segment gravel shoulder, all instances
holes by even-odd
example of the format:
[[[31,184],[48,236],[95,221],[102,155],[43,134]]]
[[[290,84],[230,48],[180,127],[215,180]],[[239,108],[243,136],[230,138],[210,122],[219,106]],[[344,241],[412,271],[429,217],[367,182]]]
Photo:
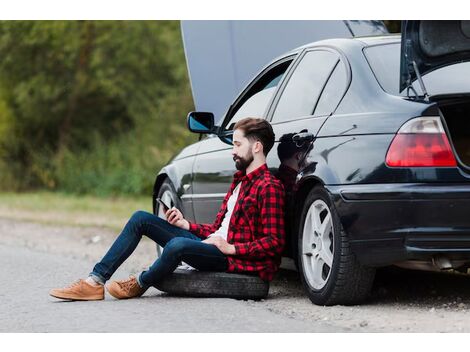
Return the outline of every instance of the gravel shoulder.
[[[468,275],[408,271],[396,269],[379,270],[370,299],[361,306],[345,306],[323,307],[312,305],[304,293],[297,272],[289,270],[281,270],[271,284],[269,298],[258,302],[223,299],[199,299],[171,297],[153,288],[147,292],[143,299],[127,301],[125,310],[132,314],[133,308],[145,315],[147,300],[158,297],[160,304],[165,297],[164,310],[180,309],[187,311],[189,307],[210,305],[227,311],[229,315],[236,311],[243,312],[251,323],[240,327],[239,331],[280,331],[397,332],[470,332],[470,279]],[[31,273],[20,273],[26,277],[31,274],[32,280],[22,280],[24,285],[30,285],[27,292],[38,289],[39,301],[47,304],[47,308],[52,308],[47,293],[51,287],[36,288],[33,283],[37,277],[48,277],[48,285],[62,286],[88,274],[93,264],[101,258],[117,236],[117,232],[106,228],[50,225],[4,218],[0,218],[0,249],[6,253],[12,253],[9,263],[15,268],[23,268],[25,264],[22,255],[30,255],[38,265],[27,264]],[[144,237],[134,254],[123,265],[115,277],[124,277],[130,273],[136,273],[148,267],[155,259],[155,244]],[[27,326],[22,329],[17,325],[12,331],[71,331],[59,329],[57,324],[43,324]],[[161,328],[154,327],[150,331],[206,331],[196,326],[183,328],[175,320]],[[135,330],[127,324],[112,329],[96,321],[97,328],[92,331],[149,331],[143,323]],[[46,273],[41,265],[41,258],[62,262],[55,272]],[[8,297],[10,305],[2,305],[9,315],[16,315],[15,301]],[[275,323],[256,328],[255,322],[257,318]],[[0,324],[0,331],[8,331],[13,325],[4,322]],[[275,329],[283,326],[284,320],[289,328]],[[196,309],[193,314],[200,315],[201,311]],[[81,309],[86,305],[80,303]],[[15,252],[19,253],[16,260]],[[93,310],[98,306],[93,304]]]

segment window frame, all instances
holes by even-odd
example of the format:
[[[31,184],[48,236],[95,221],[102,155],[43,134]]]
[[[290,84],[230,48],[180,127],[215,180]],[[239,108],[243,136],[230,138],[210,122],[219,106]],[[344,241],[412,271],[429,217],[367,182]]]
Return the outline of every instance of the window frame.
[[[268,112],[267,119],[272,124],[279,124],[311,118],[320,117],[319,115],[315,115],[315,111],[322,94],[332,75],[337,66],[342,63],[345,67],[346,76],[346,81],[345,88],[334,110],[328,115],[320,115],[322,116],[330,116],[335,112],[349,89],[352,80],[351,65],[345,54],[339,49],[335,47],[327,45],[322,45],[320,46],[310,47],[303,50],[298,56],[290,68],[289,74],[284,77],[282,84],[279,88]],[[339,60],[330,72],[321,89],[317,101],[316,101],[311,115],[299,116],[291,119],[280,121],[273,121],[274,113],[287,85],[290,81],[291,77],[306,54],[313,51],[329,51],[339,55]]]
[[[294,64],[298,58],[299,53],[293,53],[276,61],[265,68],[256,76],[238,96],[234,102],[230,105],[226,113],[223,118],[222,123],[219,129],[220,133],[226,133],[231,130],[226,130],[227,125],[236,113],[240,108],[249,98],[245,100],[244,99],[253,87],[271,71],[277,67],[289,61],[291,62],[280,81],[276,87],[273,95],[268,102],[264,118],[267,120],[269,115],[268,115],[273,101],[276,96],[279,89],[292,69]]]
[[[344,97],[349,88],[351,81],[351,76],[350,67],[343,61],[341,57],[340,57],[337,63],[327,79],[326,83],[323,87],[316,104],[312,116],[317,117],[330,116],[334,114]],[[327,86],[336,69],[340,66],[338,65],[342,65],[345,69],[346,81],[344,85],[344,89],[337,102],[336,105],[333,105],[332,109],[327,115],[323,114],[321,115],[316,113],[317,108],[325,89]]]

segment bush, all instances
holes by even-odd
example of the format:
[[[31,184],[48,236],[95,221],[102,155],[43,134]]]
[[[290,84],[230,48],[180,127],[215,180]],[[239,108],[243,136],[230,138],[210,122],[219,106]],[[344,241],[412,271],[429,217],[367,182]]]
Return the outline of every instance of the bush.
[[[0,189],[9,190],[49,189],[105,195],[114,194],[140,194],[150,192],[156,171],[182,146],[194,140],[185,127],[185,116],[193,107],[178,21],[1,21],[0,26],[0,130]]]

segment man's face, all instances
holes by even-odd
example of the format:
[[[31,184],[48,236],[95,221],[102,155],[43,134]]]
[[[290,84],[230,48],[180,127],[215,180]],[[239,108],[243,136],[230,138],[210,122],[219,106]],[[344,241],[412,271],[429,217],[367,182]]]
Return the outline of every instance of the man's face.
[[[237,169],[242,171],[247,169],[247,167],[251,164],[254,159],[253,153],[252,151],[252,147],[254,143],[249,141],[244,135],[243,131],[239,129],[234,131],[233,138],[233,146],[232,153],[234,162],[235,160],[235,165]]]

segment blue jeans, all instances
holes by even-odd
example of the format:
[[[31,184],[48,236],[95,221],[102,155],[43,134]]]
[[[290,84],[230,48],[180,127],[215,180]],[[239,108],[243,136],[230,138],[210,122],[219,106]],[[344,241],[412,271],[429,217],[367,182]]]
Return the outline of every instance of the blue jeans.
[[[203,243],[201,239],[190,232],[173,225],[162,219],[150,213],[142,211],[137,211],[132,216],[122,231],[101,261],[94,266],[93,271],[89,274],[103,283],[107,281],[124,261],[130,256],[137,246],[144,234],[164,248],[161,255],[148,270],[142,272],[137,278],[140,285],[145,288],[155,285],[167,275],[173,272],[182,260],[200,271],[227,271],[227,258],[215,245]]]

